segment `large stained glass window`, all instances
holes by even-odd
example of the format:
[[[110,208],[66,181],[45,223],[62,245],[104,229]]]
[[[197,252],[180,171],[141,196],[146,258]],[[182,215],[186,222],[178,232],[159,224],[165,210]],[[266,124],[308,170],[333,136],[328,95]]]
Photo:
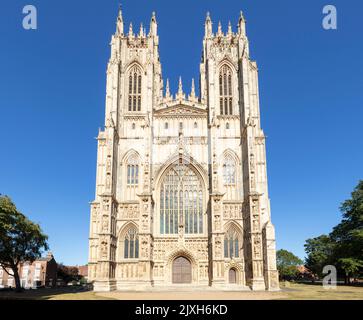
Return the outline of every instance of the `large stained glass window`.
[[[185,234],[199,234],[203,233],[203,200],[202,183],[200,179],[193,169],[189,165],[177,164],[168,169],[168,171],[164,177],[162,182],[160,194],[160,234],[177,234],[180,225],[184,225],[185,230]]]

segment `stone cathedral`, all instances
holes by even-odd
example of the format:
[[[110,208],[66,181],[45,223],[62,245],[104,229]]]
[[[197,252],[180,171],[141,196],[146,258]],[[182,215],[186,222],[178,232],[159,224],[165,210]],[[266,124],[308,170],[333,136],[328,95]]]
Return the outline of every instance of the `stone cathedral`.
[[[186,95],[180,78],[177,94],[171,94],[168,80],[164,82],[159,54],[158,26],[155,14],[152,15],[148,33],[143,25],[136,34],[131,25],[125,33],[122,13],[120,8],[116,29],[111,42],[111,55],[107,68],[105,127],[99,131],[95,199],[91,204],[89,251],[89,279],[94,282],[94,289],[98,291],[162,288],[174,286],[209,287],[221,290],[278,290],[279,286],[276,266],[275,233],[271,221],[266,169],[265,136],[261,128],[257,63],[251,60],[244,16],[241,12],[235,33],[230,23],[224,33],[220,23],[214,33],[209,13],[206,18],[201,61],[198,96],[192,79],[190,92]]]

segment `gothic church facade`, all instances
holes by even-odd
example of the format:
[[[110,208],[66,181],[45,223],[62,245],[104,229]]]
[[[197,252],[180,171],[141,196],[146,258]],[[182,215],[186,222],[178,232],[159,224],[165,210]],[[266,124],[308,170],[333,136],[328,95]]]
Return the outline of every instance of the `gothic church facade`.
[[[174,96],[170,93],[168,80],[164,82],[158,49],[159,41],[156,17],[152,15],[149,33],[141,25],[139,33],[135,34],[131,24],[126,34],[122,14],[120,9],[117,21],[116,33],[111,38],[111,56],[107,69],[105,128],[99,132],[95,199],[91,204],[89,251],[89,279],[94,282],[94,289],[100,291],[173,286],[209,286],[223,290],[227,288],[261,290],[275,290],[279,288],[276,261],[274,228],[271,221],[267,182],[265,146],[265,137],[260,124],[260,114],[257,65],[250,57],[244,16],[240,15],[236,33],[230,26],[225,34],[219,23],[217,32],[213,33],[211,17],[207,14],[200,67],[200,96],[197,96],[193,79],[190,94],[185,95],[180,78],[178,91]]]

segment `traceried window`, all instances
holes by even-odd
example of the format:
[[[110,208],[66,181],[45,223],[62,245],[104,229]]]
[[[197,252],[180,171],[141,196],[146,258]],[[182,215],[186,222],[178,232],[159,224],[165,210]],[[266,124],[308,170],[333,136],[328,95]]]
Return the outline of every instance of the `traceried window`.
[[[223,175],[224,185],[234,185],[236,182],[236,167],[234,159],[230,156],[226,156],[223,166]]]
[[[124,258],[127,259],[131,259],[136,258],[136,260],[139,256],[139,240],[137,230],[134,228],[130,228],[127,232],[124,239]]]
[[[139,173],[139,167],[136,163],[136,165],[132,164],[129,164],[127,167],[127,184],[130,186],[134,186],[138,185]]]
[[[179,163],[169,168],[162,182],[160,194],[160,234],[178,234],[179,225],[183,224],[184,226],[185,234],[199,234],[203,233],[203,201],[202,182],[190,165],[184,165]]]
[[[140,69],[136,66],[135,66],[130,70],[129,77],[129,85],[128,106],[128,111],[130,112],[141,111],[141,96],[142,82],[142,78]]]
[[[238,258],[239,256],[239,246],[240,244],[237,230],[234,229],[236,228],[232,228],[225,234],[224,243],[224,254],[225,258]]]
[[[136,154],[133,154],[128,158],[127,163],[127,186],[134,187],[138,185],[139,183],[139,165],[138,158]]]
[[[220,106],[220,114],[223,115],[231,115],[233,114],[232,81],[232,70],[226,65],[225,65],[220,69],[219,80],[219,84]]]

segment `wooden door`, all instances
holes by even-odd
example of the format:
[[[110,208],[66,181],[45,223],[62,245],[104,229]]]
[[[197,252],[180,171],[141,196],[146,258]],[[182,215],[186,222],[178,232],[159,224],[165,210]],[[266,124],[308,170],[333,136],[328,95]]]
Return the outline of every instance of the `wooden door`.
[[[172,282],[177,284],[190,283],[192,282],[192,271],[191,264],[189,260],[183,257],[178,257],[180,258],[175,259],[173,263],[172,278]]]
[[[229,283],[231,284],[235,284],[237,283],[236,274],[236,270],[234,269],[230,269],[229,272]]]

